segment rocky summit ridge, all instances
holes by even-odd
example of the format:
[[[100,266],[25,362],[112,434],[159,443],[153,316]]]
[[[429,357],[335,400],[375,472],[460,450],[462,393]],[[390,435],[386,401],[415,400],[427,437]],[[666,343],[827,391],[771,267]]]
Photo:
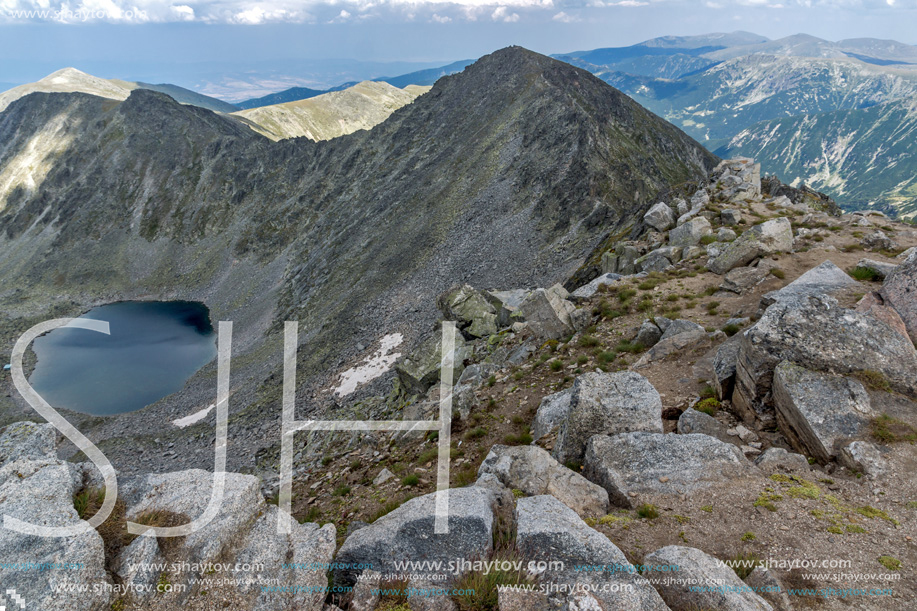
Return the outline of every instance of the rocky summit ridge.
[[[543,288],[487,290],[459,281],[435,299],[443,319],[457,321],[449,535],[434,535],[436,438],[422,433],[339,433],[311,439],[296,460],[293,533],[277,535],[274,483],[234,472],[227,477],[225,515],[198,533],[172,541],[126,537],[122,531],[125,518],[157,526],[182,523],[200,514],[209,497],[210,474],[199,469],[127,476],[121,484],[123,502],[108,528],[85,535],[80,545],[19,535],[0,540],[0,555],[80,563],[79,580],[123,587],[86,596],[52,592],[60,577],[49,571],[36,580],[14,572],[16,590],[52,609],[130,608],[367,610],[560,609],[789,609],[809,606],[802,592],[837,586],[830,577],[799,568],[799,561],[850,560],[845,572],[876,575],[895,586],[883,603],[909,609],[917,600],[917,591],[906,577],[917,558],[910,532],[917,517],[913,443],[917,436],[917,318],[917,230],[873,212],[841,214],[830,199],[765,178],[752,159],[722,161],[690,194],[671,194],[647,208],[628,236],[602,246],[568,281]],[[50,426],[19,422],[0,430],[0,510],[24,519],[71,525],[93,513],[100,502],[100,477],[91,464],[60,460]],[[416,396],[402,407],[404,419],[436,418],[438,407],[436,332],[396,362],[397,383]],[[843,597],[820,597],[821,609],[848,609]],[[227,572],[214,579],[216,562],[226,562]],[[42,490],[43,506],[24,501]],[[425,561],[406,572],[400,561]]]

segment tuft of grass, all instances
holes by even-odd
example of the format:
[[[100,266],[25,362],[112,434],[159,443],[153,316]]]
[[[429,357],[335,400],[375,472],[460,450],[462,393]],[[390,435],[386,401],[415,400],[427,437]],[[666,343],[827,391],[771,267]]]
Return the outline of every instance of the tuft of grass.
[[[774,267],[776,268],[771,268],[769,273],[775,277],[779,279],[785,279],[786,275],[786,274],[783,269],[778,268]]]
[[[897,559],[891,556],[883,555],[877,559],[879,563],[887,569],[893,571],[898,571],[901,567],[901,562]]]
[[[549,365],[551,371],[557,372],[563,369],[564,365],[563,361],[556,359],[551,361]]]
[[[351,491],[350,487],[346,485],[341,485],[336,487],[332,493],[332,496],[341,497],[349,495]]]
[[[742,328],[738,325],[733,323],[731,324],[725,325],[722,329],[725,334],[730,337],[738,333]]]
[[[615,351],[605,351],[598,354],[598,359],[601,364],[605,364],[609,363],[613,361],[618,357],[618,353]]]
[[[712,513],[713,509],[713,505],[709,504],[707,505],[701,506],[700,509],[701,510],[708,513]]]
[[[731,566],[731,567],[739,578],[744,581],[755,568],[763,564],[758,555],[753,553],[747,554],[738,554],[726,562]]]
[[[609,514],[604,516],[598,520],[598,524],[608,526],[621,526],[626,530],[633,521],[631,517],[624,515],[619,515]]]
[[[579,346],[587,348],[598,346],[600,343],[598,339],[592,335],[588,334],[584,334],[579,338],[578,343]]]
[[[700,391],[700,396],[702,399],[711,398],[716,398],[716,390],[712,386],[708,384]]]
[[[694,406],[696,410],[711,416],[715,416],[722,404],[716,399],[711,397],[712,398],[707,398],[700,401]]]
[[[404,477],[401,481],[403,485],[410,486],[416,486],[419,482],[419,476],[415,474],[411,474]]]
[[[652,520],[658,518],[660,514],[657,507],[652,504],[644,504],[636,509],[637,515],[641,518]]]
[[[494,386],[496,382],[496,378],[495,375],[491,375],[487,380],[487,386],[490,387]]]
[[[862,370],[852,374],[870,390],[889,392],[891,392],[891,388],[890,383],[884,374],[875,370]]]
[[[622,340],[616,345],[615,350],[618,352],[637,353],[641,352],[645,349],[643,345],[639,342],[631,342],[627,340]]]
[[[532,443],[533,439],[532,435],[528,431],[517,434],[509,434],[505,436],[504,441],[506,445],[528,445]]]
[[[465,433],[465,439],[472,440],[481,438],[487,435],[488,432],[486,428],[482,427],[477,427],[470,430]]]
[[[880,279],[879,275],[875,270],[864,267],[854,267],[849,273],[850,276],[859,281],[876,281]]]
[[[700,243],[704,245],[708,245],[713,243],[717,241],[717,237],[715,235],[710,234],[700,237]]]
[[[873,419],[870,424],[871,432],[872,436],[877,440],[883,443],[888,444],[900,442],[906,442],[913,443],[917,442],[917,429],[906,423],[885,414],[881,414]]]
[[[868,505],[855,509],[855,512],[870,519],[883,519],[895,525],[899,524],[898,520],[891,517],[884,511]]]
[[[752,532],[750,531],[746,531],[741,537],[741,541],[746,542],[750,541],[754,541],[756,539],[756,535]]]
[[[507,561],[507,566],[520,566],[518,570],[504,570],[501,564],[497,564],[497,569],[489,571],[486,575],[482,572],[471,572],[463,575],[455,582],[454,589],[466,593],[462,595],[453,596],[452,600],[459,611],[499,611],[499,590],[506,586],[518,586],[533,583],[524,568],[526,564],[518,551],[514,549],[497,551],[492,557],[491,561]]]
[[[753,505],[755,507],[762,507],[771,512],[777,512],[778,508],[775,502],[783,499],[782,495],[772,494],[767,491],[762,491],[759,496],[755,501]]]

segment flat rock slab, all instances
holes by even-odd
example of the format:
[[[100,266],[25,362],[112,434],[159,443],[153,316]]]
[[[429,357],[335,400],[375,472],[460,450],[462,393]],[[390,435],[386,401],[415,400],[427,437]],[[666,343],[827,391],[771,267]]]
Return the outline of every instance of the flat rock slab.
[[[829,371],[842,374],[868,370],[881,373],[888,381],[892,389],[911,395],[917,394],[917,353],[912,343],[888,325],[866,314],[840,307],[835,298],[821,295],[779,301],[767,309],[759,321],[742,335],[736,374],[736,389],[733,395],[733,404],[745,421],[766,427],[776,425],[772,394],[773,370],[782,361],[786,360],[815,371]]]
[[[719,609],[733,611],[773,611],[773,607],[761,597],[750,591],[736,574],[733,569],[721,561],[695,548],[680,546],[667,546],[648,554],[643,561],[645,566],[677,566],[678,570],[672,575],[673,579],[659,579],[656,587],[667,605],[674,610],[707,609]],[[695,588],[692,585],[715,584],[723,587]]]
[[[495,492],[476,486],[449,490],[448,534],[434,534],[435,504],[436,493],[427,494],[411,500],[367,526],[359,529],[346,538],[334,562],[348,566],[334,570],[334,581],[337,585],[352,586],[362,571],[353,567],[357,565],[371,565],[373,569],[382,573],[398,573],[394,563],[406,560],[440,562],[445,566],[457,559],[486,558],[493,548],[493,540]],[[456,577],[450,574],[447,579]]]
[[[580,299],[587,299],[593,297],[599,290],[599,286],[610,286],[614,284],[624,277],[620,274],[614,273],[606,273],[599,276],[585,285],[578,288],[571,293],[571,298]]]
[[[600,517],[608,512],[608,495],[604,489],[588,480],[580,474],[560,464],[546,451],[536,446],[514,446],[494,445],[478,470],[478,476],[488,473],[495,475],[506,488],[523,491],[528,496],[546,495],[553,496],[575,511],[578,515],[586,517]]]
[[[685,494],[714,485],[720,485],[731,479],[751,475],[757,471],[737,447],[704,434],[667,434],[636,432],[611,436],[598,435],[591,438],[586,452],[584,472],[587,478],[605,488],[613,505],[632,508],[635,500],[633,495],[662,495]]]
[[[861,290],[865,287],[858,282],[831,261],[827,260],[821,264],[809,270],[781,289],[765,294],[762,298],[760,304],[762,308],[766,308],[780,300],[798,300],[804,297],[814,295],[832,295],[844,290]]]
[[[906,325],[896,310],[886,303],[880,292],[869,292],[860,299],[855,308],[858,312],[862,312],[871,316],[885,323],[894,329],[901,335],[906,338],[910,338]]]
[[[680,434],[703,434],[717,439],[723,442],[732,444],[734,438],[728,434],[725,426],[713,417],[705,413],[690,408],[681,414],[677,422],[677,432]]]
[[[784,360],[777,366],[774,373],[773,393],[779,427],[794,448],[824,464],[837,455],[842,445],[867,433],[870,420],[875,414],[871,408],[869,396],[861,383],[849,378],[811,371]]]
[[[643,611],[668,611],[663,600],[647,580],[639,575],[623,553],[605,536],[586,525],[575,512],[552,496],[536,496],[518,499],[516,506],[517,538],[516,544],[526,561],[539,562],[564,562],[564,571],[548,571],[542,574],[542,582],[565,584],[569,587],[575,584],[608,584],[607,591],[592,592],[591,596],[600,601],[601,606],[578,606],[565,608],[588,609],[613,609]]]
[[[614,373],[586,373],[576,378],[572,388],[568,413],[561,426],[554,454],[559,462],[581,461],[590,437],[599,434],[612,434],[635,431],[662,432],[661,399],[655,388],[645,377],[633,372],[618,372]]]

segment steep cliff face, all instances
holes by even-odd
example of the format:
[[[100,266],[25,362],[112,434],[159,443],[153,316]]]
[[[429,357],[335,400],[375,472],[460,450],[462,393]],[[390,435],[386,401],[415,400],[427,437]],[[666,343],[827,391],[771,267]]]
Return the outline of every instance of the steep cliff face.
[[[99,302],[136,297],[198,299],[211,306],[215,318],[236,320],[239,352],[250,356],[234,370],[235,409],[248,427],[257,425],[279,396],[277,330],[284,319],[300,320],[302,397],[356,353],[355,344],[369,345],[387,332],[400,331],[414,344],[435,320],[434,296],[457,281],[495,287],[553,283],[569,273],[602,238],[631,226],[661,188],[705,176],[717,159],[683,133],[585,71],[519,48],[510,48],[487,56],[457,75],[441,79],[432,90],[373,129],[318,144],[302,138],[274,143],[230,119],[139,89],[121,104],[76,94],[36,94],[17,101],[0,116],[0,169],[6,169],[56,119],[67,144],[42,149],[47,171],[31,185],[22,181],[1,195],[6,206],[0,214],[0,295],[10,316],[37,316],[54,304],[77,310]],[[117,433],[143,422],[163,428],[161,413],[182,415],[213,398],[207,368],[182,392],[149,409],[117,419]]]

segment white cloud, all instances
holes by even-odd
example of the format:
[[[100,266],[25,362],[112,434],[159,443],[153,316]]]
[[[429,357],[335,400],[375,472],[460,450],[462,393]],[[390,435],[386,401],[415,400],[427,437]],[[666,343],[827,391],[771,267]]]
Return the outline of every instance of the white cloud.
[[[570,15],[563,11],[556,13],[551,19],[562,23],[571,23],[579,21],[577,17]]]
[[[505,6],[500,6],[495,9],[491,15],[491,17],[494,21],[511,22],[517,22],[520,18],[518,14],[509,12],[509,9]]]
[[[452,18],[448,16],[442,16],[438,14],[434,13],[431,18],[431,21],[442,24],[448,23],[452,21]]]

